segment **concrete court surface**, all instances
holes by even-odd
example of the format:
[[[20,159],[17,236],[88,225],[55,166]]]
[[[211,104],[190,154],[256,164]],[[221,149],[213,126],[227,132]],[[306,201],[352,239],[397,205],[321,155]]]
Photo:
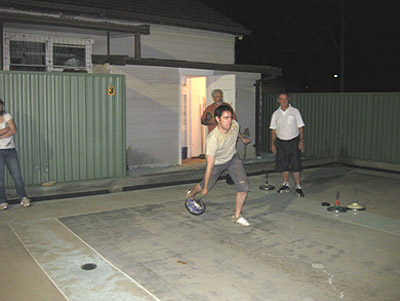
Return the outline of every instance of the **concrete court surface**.
[[[303,187],[307,197],[299,198],[292,192],[283,195],[259,190],[258,186],[264,183],[265,176],[250,176],[250,192],[242,214],[251,222],[251,227],[243,227],[230,222],[234,206],[234,188],[220,180],[206,198],[207,210],[204,215],[197,217],[189,215],[183,207],[183,198],[188,185],[175,186],[68,199],[36,202],[29,208],[21,208],[16,205],[0,213],[0,300],[271,300],[400,300],[400,174],[336,166],[304,170],[303,175]],[[341,204],[349,204],[353,199],[356,187],[358,201],[366,206],[366,211],[335,214],[320,205],[324,200],[334,204],[336,191],[340,191]],[[270,183],[278,186],[281,181],[279,174],[274,173],[269,176]],[[84,263],[95,263],[98,268],[88,271],[80,268]]]

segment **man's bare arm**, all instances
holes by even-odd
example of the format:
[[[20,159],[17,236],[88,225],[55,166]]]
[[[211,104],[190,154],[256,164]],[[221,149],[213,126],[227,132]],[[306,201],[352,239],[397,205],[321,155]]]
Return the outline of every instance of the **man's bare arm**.
[[[204,187],[201,192],[204,196],[207,195],[208,191],[208,186],[209,182],[212,172],[214,165],[215,160],[215,156],[209,155],[207,155],[206,158],[206,162],[207,162],[205,174],[204,179]]]
[[[299,130],[299,136],[300,140],[299,143],[299,148],[301,152],[304,152],[305,148],[304,139],[304,127],[300,127]]]
[[[16,134],[16,126],[13,120],[14,119],[11,119],[7,121],[8,125],[5,129],[0,130],[0,139],[5,138],[7,138]]]
[[[209,112],[205,112],[201,119],[201,123],[204,125],[212,125],[216,124],[216,122],[211,113]]]
[[[243,143],[247,145],[248,144],[251,142],[251,139],[248,138],[243,136],[240,132],[238,132],[238,136],[242,141]]]
[[[11,128],[7,127],[5,128],[0,130],[0,137],[8,132],[10,129]]]
[[[276,138],[276,129],[272,129],[271,132],[271,150],[275,155],[276,153],[276,148],[275,144]]]

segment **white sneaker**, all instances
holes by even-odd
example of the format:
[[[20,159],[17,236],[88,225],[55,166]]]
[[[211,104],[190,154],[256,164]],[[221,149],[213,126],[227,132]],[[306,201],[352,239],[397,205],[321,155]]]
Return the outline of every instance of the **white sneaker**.
[[[8,207],[8,203],[7,202],[3,202],[1,203],[0,204],[0,210],[6,210]]]
[[[20,205],[24,207],[29,207],[31,204],[31,202],[29,198],[25,197],[23,197],[21,201]]]
[[[232,216],[234,224],[235,223],[237,223],[243,226],[250,226],[250,224],[245,218],[240,215],[238,218],[235,218],[235,216]]]

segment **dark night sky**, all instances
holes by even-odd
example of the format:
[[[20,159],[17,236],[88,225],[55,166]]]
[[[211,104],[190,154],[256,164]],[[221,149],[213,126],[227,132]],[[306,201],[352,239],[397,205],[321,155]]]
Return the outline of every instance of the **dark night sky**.
[[[332,76],[340,73],[340,39],[341,25],[340,0],[233,0],[227,1],[201,0],[206,4],[241,24],[253,32],[236,43],[236,63],[278,66],[283,70],[283,81],[289,91],[340,91],[340,80]],[[372,91],[400,91],[400,44],[399,40],[400,28],[400,0],[395,0],[344,0],[345,40],[344,39],[345,92]]]

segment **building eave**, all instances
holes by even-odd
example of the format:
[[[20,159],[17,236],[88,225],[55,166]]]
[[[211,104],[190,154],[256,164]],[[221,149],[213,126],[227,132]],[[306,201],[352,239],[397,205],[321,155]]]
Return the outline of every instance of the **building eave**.
[[[102,64],[107,63],[119,65],[131,65],[148,66],[163,67],[184,68],[193,69],[212,70],[234,72],[238,72],[259,73],[265,76],[277,77],[282,75],[282,71],[281,68],[270,66],[248,65],[226,64],[195,62],[176,60],[154,59],[137,59],[132,57],[122,56],[93,55],[92,60],[93,64]]]

